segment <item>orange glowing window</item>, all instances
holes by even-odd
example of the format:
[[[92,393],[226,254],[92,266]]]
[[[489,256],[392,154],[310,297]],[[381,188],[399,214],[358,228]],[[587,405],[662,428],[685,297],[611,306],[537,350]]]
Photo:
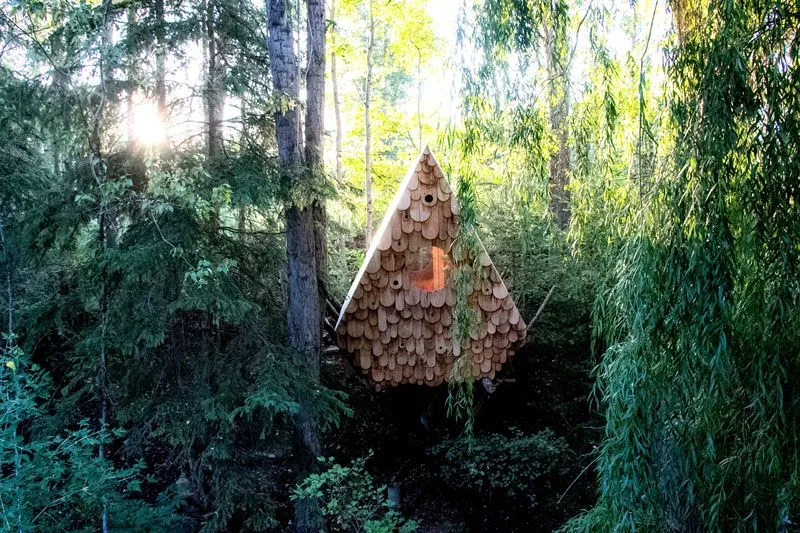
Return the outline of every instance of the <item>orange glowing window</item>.
[[[435,246],[421,248],[416,255],[409,260],[407,265],[409,277],[409,281],[418,288],[426,292],[434,292],[444,288],[450,273],[451,262],[449,257],[443,249]]]

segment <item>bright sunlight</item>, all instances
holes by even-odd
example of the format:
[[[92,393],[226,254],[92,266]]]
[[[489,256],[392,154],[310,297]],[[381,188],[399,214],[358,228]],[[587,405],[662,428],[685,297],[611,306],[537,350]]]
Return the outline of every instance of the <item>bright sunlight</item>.
[[[166,138],[166,126],[159,114],[157,105],[151,102],[141,101],[134,105],[132,112],[132,125],[131,132],[133,139],[146,146],[153,146],[164,142]]]

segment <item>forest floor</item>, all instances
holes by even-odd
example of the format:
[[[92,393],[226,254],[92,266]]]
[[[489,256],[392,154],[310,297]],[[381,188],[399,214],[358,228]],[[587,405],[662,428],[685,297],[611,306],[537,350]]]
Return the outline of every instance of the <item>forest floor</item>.
[[[490,395],[478,385],[475,394],[475,435],[506,434],[513,430],[532,435],[548,428],[568,442],[572,456],[565,475],[559,476],[547,494],[533,494],[538,504],[522,505],[502,491],[458,489],[443,480],[442,454],[435,451],[437,446],[450,443],[463,433],[463,425],[448,418],[446,403],[448,392],[446,387],[403,386],[379,392],[344,355],[332,354],[323,364],[323,381],[327,385],[347,392],[354,414],[326,438],[325,455],[334,457],[341,463],[371,454],[366,467],[380,484],[399,487],[402,513],[418,522],[419,531],[432,533],[464,531],[548,531],[556,528],[594,502],[594,471],[586,466],[592,461],[592,449],[599,439],[600,417],[591,413],[588,401],[590,389],[588,350],[578,354],[559,354],[543,352],[544,346],[533,343],[524,347],[500,375],[496,391]],[[564,380],[562,376],[570,371],[585,375],[585,380]],[[532,485],[518,489],[525,492],[543,489]],[[498,458],[497,464],[504,464],[505,458]],[[565,382],[572,388],[563,389]]]

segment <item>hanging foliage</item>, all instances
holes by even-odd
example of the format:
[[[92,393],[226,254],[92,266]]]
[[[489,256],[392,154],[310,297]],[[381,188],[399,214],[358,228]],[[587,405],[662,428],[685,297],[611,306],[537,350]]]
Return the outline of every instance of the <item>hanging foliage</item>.
[[[606,436],[598,456],[599,502],[593,510],[568,525],[571,529],[717,530],[796,530],[800,492],[798,482],[798,394],[792,383],[797,374],[800,345],[800,215],[797,204],[800,187],[800,87],[798,13],[790,1],[745,2],[675,3],[678,33],[669,55],[672,119],[677,142],[671,172],[658,181],[640,212],[632,219],[630,237],[621,248],[613,276],[616,280],[603,294],[594,319],[608,346],[598,369],[598,393],[606,412]]]

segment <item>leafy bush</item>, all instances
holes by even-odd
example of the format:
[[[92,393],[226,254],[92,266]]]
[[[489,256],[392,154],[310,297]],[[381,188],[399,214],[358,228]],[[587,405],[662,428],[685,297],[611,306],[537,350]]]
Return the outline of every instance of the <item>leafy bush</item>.
[[[142,483],[150,480],[144,475],[145,465],[141,460],[129,467],[119,467],[97,453],[100,447],[109,444],[112,438],[121,438],[125,432],[118,427],[105,430],[92,428],[88,419],[83,419],[75,427],[59,429],[55,434],[47,434],[47,412],[42,407],[51,393],[52,383],[49,375],[30,361],[29,356],[14,343],[14,336],[5,333],[0,336],[5,344],[0,349],[0,474],[0,501],[3,511],[0,523],[0,531],[54,531],[58,530],[83,531],[93,530],[101,515],[106,514],[109,525],[116,531],[166,530],[179,523],[172,511],[181,503],[179,495],[163,493],[153,505],[143,499]]]
[[[474,493],[488,505],[494,498],[502,498],[512,506],[524,506],[534,507],[550,500],[554,494],[553,483],[556,478],[565,475],[573,455],[565,440],[557,436],[549,429],[531,435],[527,435],[513,428],[510,435],[494,434],[479,437],[472,440],[464,437],[445,441],[429,450],[431,454],[441,458],[442,476],[449,486]]]
[[[366,458],[357,459],[348,466],[338,465],[333,458],[319,459],[325,469],[322,473],[310,475],[297,486],[292,496],[292,501],[313,499],[318,501],[327,520],[327,530],[334,531],[376,533],[411,532],[416,530],[416,523],[411,520],[406,520],[386,497],[386,486],[376,486],[372,477],[365,469]]]

